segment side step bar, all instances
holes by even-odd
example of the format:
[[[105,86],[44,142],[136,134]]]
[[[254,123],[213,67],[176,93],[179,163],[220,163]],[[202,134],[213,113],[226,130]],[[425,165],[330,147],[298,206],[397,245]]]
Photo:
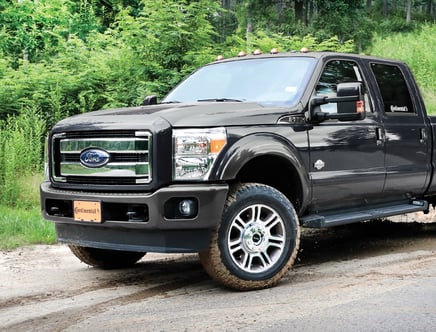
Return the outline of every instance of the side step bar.
[[[427,201],[423,200],[413,200],[412,202],[386,206],[372,207],[365,210],[344,211],[343,213],[334,213],[322,215],[317,214],[305,216],[300,218],[301,224],[303,227],[316,228],[322,228],[343,225],[358,222],[370,220],[419,211],[428,211],[429,205]]]

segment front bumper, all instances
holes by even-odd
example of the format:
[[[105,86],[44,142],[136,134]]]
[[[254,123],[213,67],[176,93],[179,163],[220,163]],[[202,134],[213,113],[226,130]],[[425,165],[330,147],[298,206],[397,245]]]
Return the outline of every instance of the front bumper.
[[[150,193],[100,193],[80,191],[71,191],[56,189],[48,182],[43,182],[40,187],[42,212],[44,218],[55,223],[58,241],[71,244],[107,249],[149,252],[197,252],[207,247],[211,232],[220,222],[228,190],[228,186],[224,184],[172,185]],[[73,205],[75,201],[99,202],[101,207],[102,222],[78,221],[74,219]],[[183,218],[168,211],[173,207],[172,202],[186,198],[193,199],[198,202],[198,213],[190,218]],[[141,218],[128,218],[130,211],[139,208],[142,212]]]

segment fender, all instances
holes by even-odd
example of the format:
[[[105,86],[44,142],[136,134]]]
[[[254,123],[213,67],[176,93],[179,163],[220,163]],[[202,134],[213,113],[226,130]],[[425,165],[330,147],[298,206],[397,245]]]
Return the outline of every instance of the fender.
[[[311,188],[310,179],[304,161],[302,154],[294,144],[283,136],[271,133],[254,133],[246,136],[240,139],[230,146],[221,159],[212,175],[215,179],[226,181],[235,179],[242,168],[251,160],[257,157],[270,155],[282,158],[285,161],[294,169],[300,181],[301,185],[302,198],[301,211],[303,211],[308,204],[311,196]],[[305,142],[307,142],[306,133],[301,133],[304,137]],[[307,146],[304,146],[304,150],[307,150]]]

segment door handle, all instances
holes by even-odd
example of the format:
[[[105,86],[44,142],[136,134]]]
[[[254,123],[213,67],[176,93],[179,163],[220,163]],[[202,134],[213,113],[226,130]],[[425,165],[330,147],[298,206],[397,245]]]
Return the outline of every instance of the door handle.
[[[421,144],[423,144],[427,143],[428,137],[426,128],[421,128],[420,131],[420,140],[419,140]]]
[[[377,127],[376,130],[376,138],[377,146],[381,146],[384,145],[385,141],[385,136],[383,128],[379,127]]]

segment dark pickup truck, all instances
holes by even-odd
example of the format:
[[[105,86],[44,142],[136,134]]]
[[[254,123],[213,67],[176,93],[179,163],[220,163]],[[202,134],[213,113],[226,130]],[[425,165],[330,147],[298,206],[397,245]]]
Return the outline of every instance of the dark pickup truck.
[[[56,124],[48,136],[46,171],[48,179],[41,184],[42,216],[55,223],[58,240],[69,245],[73,253],[85,263],[102,268],[119,268],[134,264],[147,252],[183,253],[198,252],[203,266],[210,276],[227,287],[242,290],[265,288],[277,284],[295,261],[299,247],[300,227],[320,228],[370,220],[417,211],[428,212],[430,205],[436,203],[434,118],[427,116],[423,101],[409,68],[402,62],[358,55],[323,52],[252,55],[217,61],[200,68],[182,82],[158,104],[154,96],[146,98],[142,106],[93,112],[70,117]]]

